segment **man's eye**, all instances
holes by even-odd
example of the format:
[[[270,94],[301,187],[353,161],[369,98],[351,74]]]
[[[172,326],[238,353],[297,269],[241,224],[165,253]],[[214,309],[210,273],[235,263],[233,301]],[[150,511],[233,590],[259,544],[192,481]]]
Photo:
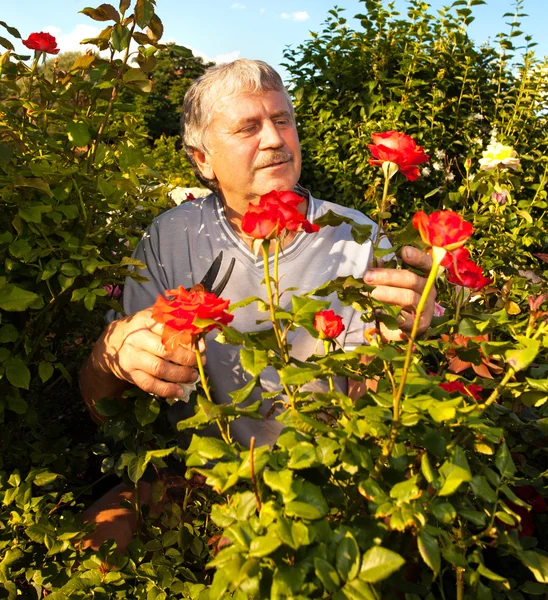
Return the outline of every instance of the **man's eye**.
[[[240,133],[247,134],[253,133],[256,129],[256,125],[250,125],[240,129]]]
[[[285,118],[281,119],[274,120],[277,125],[286,126],[289,124],[289,119]]]

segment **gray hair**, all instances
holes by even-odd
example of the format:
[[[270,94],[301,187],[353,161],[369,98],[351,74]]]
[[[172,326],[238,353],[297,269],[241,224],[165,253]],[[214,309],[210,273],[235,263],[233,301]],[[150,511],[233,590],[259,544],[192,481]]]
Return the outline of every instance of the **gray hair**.
[[[289,95],[283,84],[281,77],[273,68],[263,61],[243,58],[226,64],[217,65],[209,69],[200,77],[194,81],[186,93],[184,98],[181,117],[181,128],[184,150],[197,178],[201,183],[215,192],[219,189],[216,180],[211,180],[204,178],[195,161],[193,154],[195,150],[202,152],[208,152],[206,140],[208,130],[212,117],[214,103],[221,97],[234,94],[245,93],[258,93],[272,91],[282,92],[286,98],[291,114],[293,114],[293,106]]]

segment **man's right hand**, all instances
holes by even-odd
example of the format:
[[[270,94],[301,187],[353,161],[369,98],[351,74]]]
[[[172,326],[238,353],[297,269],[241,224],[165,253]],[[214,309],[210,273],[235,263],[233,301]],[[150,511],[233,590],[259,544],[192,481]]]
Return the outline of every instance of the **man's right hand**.
[[[179,384],[193,382],[198,378],[196,356],[194,348],[178,346],[174,351],[167,351],[161,340],[163,326],[152,319],[152,309],[149,308],[113,322],[109,324],[94,346],[90,357],[81,372],[80,383],[82,394],[95,419],[100,420],[92,405],[101,398],[119,396],[127,386],[127,383],[135,385],[145,391],[163,397],[181,397],[185,393]]]

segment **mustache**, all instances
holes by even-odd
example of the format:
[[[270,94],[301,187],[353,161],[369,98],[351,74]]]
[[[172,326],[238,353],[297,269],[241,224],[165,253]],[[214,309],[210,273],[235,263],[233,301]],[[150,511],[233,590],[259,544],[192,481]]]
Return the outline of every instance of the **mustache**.
[[[256,170],[270,166],[274,164],[286,162],[294,159],[292,153],[280,150],[274,150],[269,153],[265,156],[262,156],[259,162],[254,167]]]

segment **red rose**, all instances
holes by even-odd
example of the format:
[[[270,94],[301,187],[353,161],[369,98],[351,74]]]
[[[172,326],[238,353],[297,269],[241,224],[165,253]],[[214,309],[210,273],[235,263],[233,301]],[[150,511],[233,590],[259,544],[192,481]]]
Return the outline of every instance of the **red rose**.
[[[530,509],[520,506],[509,500],[505,500],[513,512],[519,515],[520,521],[518,537],[533,536],[535,532],[535,518],[532,513],[544,513],[548,510],[543,496],[539,494],[533,486],[519,486],[513,490],[518,497],[530,505]],[[516,527],[505,527],[512,530]]]
[[[23,40],[22,42],[27,48],[52,54],[58,54],[60,50],[57,46],[57,42],[55,37],[45,32],[41,32],[39,33],[32,33],[27,40]]]
[[[470,260],[458,262],[455,264],[457,265],[451,264],[447,272],[447,280],[451,283],[469,288],[476,291],[481,289],[493,281],[489,278],[484,277],[482,267]]]
[[[481,400],[480,392],[484,390],[480,385],[471,384],[465,385],[459,381],[453,381],[451,382],[443,382],[439,384],[439,388],[440,387],[449,393],[453,393],[457,392],[464,396],[472,397],[476,400]]]
[[[318,331],[320,339],[333,339],[339,336],[345,328],[342,318],[332,310],[323,310],[315,314],[314,321],[314,328]]]
[[[385,162],[390,162],[396,164],[403,175],[410,181],[416,180],[420,175],[417,165],[429,161],[429,156],[425,154],[424,149],[416,144],[412,138],[401,132],[389,131],[388,132],[372,134],[373,144],[368,144],[368,147],[375,158],[369,159],[370,165],[381,165]]]
[[[203,291],[188,291],[180,285],[176,290],[166,290],[166,295],[170,297],[169,299],[159,295],[153,307],[152,317],[158,322],[164,324],[162,342],[168,350],[174,350],[179,344],[192,345],[198,336],[203,333],[227,324],[233,320],[234,316],[225,312],[231,302],[218,297],[214,294]],[[193,324],[196,318],[213,320],[217,322],[204,326]]]
[[[281,234],[285,225],[285,220],[282,213],[273,207],[262,207],[259,205],[250,204],[247,211],[243,216],[241,226],[243,232],[255,239],[273,239]]]
[[[437,211],[428,216],[422,211],[417,212],[414,216],[412,222],[414,227],[418,229],[422,239],[427,246],[439,247],[443,248],[449,252],[463,245],[472,234],[474,230],[471,224],[463,220],[461,216],[454,212],[448,210],[446,211]]]
[[[281,235],[284,230],[311,233],[318,231],[320,227],[309,222],[296,208],[305,199],[290,191],[272,192],[262,195],[257,205],[250,204],[242,219],[242,231],[255,239],[272,239]]]

